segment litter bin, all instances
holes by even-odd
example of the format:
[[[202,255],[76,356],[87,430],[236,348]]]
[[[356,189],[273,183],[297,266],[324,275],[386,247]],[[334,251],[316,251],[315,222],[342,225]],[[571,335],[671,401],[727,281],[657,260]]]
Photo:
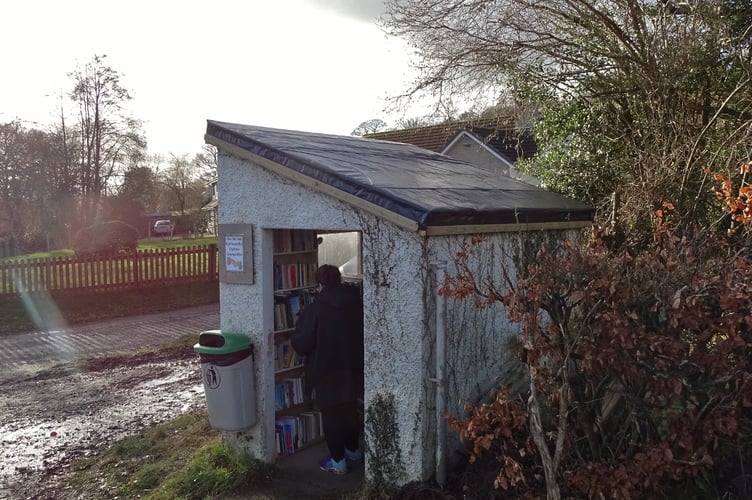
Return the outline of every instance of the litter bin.
[[[218,330],[203,331],[199,336],[199,342],[193,346],[200,357],[202,376],[210,425],[216,429],[228,431],[240,431],[256,424],[255,392],[253,366],[253,351],[248,335],[233,333],[224,333]]]

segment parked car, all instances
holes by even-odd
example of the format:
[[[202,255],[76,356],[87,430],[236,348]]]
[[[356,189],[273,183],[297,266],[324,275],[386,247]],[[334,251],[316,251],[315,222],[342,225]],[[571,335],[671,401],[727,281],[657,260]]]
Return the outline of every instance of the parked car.
[[[168,235],[166,234],[172,235],[174,228],[174,223],[170,220],[157,220],[154,225],[153,230],[154,234]]]

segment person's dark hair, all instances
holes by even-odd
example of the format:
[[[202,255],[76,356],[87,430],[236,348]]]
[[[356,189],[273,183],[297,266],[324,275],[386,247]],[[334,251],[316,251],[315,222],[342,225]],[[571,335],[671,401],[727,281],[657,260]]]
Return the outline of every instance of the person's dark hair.
[[[324,264],[317,269],[316,278],[317,283],[321,284],[324,289],[335,287],[341,284],[341,274],[338,268],[332,265]]]

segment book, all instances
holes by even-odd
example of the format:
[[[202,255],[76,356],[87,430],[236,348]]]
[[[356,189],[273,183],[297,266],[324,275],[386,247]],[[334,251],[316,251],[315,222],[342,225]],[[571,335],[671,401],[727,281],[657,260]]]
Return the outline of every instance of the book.
[[[286,378],[275,385],[275,410],[282,410],[304,402],[303,379],[302,377],[294,377],[292,378]]]
[[[293,351],[293,354],[290,359],[288,367],[291,368],[302,366],[304,363],[305,358],[301,355],[296,352]]]
[[[281,384],[275,384],[275,410],[282,410],[288,407],[289,405],[286,394],[286,384],[279,383]]]
[[[322,438],[323,432],[321,425],[321,413],[317,411],[302,412],[299,417],[304,423],[303,427],[305,431],[303,438],[303,443]]]
[[[275,429],[279,428],[280,432],[280,447],[283,455],[287,455],[295,452],[298,447],[298,437],[297,432],[298,426],[296,417],[289,416],[291,417],[284,417],[280,418],[275,421]]]
[[[274,330],[283,330],[287,328],[285,310],[285,305],[279,302],[274,304]]]
[[[284,433],[283,426],[275,423],[275,432],[276,452],[278,457],[284,454],[284,439],[283,437]]]
[[[288,308],[290,321],[289,326],[291,328],[295,326],[302,310],[303,306],[303,298],[299,295],[295,294],[288,297],[286,303]]]
[[[296,357],[297,355],[288,340],[278,344],[275,347],[275,371],[279,371],[296,366]]]
[[[296,288],[299,286],[297,276],[298,276],[297,271],[297,264],[290,264],[287,266],[288,280],[288,288]]]

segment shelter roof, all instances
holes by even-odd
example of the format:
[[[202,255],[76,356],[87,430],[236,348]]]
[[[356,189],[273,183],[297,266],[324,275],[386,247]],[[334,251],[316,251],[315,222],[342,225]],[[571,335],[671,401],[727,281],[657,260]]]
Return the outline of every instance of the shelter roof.
[[[453,158],[408,144],[355,137],[277,129],[209,120],[207,124],[206,141],[229,153],[254,162],[277,173],[383,217],[388,217],[404,227],[436,234],[520,230],[547,227],[581,227],[593,221],[594,209],[575,200],[502,176],[489,175],[488,171]]]

